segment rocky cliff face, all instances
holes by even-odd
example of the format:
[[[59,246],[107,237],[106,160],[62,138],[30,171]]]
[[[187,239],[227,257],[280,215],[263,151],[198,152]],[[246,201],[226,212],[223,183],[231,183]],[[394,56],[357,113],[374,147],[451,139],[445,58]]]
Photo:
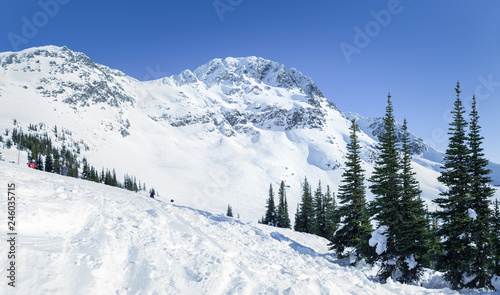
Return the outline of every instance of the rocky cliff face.
[[[0,55],[0,65],[4,73],[11,73],[20,83],[23,77],[24,82],[30,82],[30,86],[35,87],[37,93],[52,100],[59,100],[76,107],[88,106],[92,104],[104,103],[116,107],[133,104],[134,99],[127,91],[124,86],[134,80],[121,72],[95,63],[83,53],[76,53],[65,47],[48,46],[26,50],[16,53],[4,53]]]

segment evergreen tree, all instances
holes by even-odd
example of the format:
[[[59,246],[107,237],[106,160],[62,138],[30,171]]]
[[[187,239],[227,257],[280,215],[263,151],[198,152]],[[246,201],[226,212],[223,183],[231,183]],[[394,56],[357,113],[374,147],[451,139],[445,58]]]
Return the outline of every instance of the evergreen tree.
[[[83,161],[82,174],[82,179],[89,180],[90,178],[90,168],[89,166],[86,158],[83,158],[82,163]]]
[[[401,225],[397,229],[398,233],[397,240],[398,256],[397,267],[401,274],[399,281],[406,283],[418,281],[423,272],[423,268],[427,262],[426,261],[429,249],[429,227],[427,219],[427,211],[424,203],[420,197],[421,191],[418,183],[414,176],[416,175],[411,166],[410,139],[407,127],[407,123],[405,118],[403,126],[401,173],[402,190],[400,210],[402,214],[402,220]]]
[[[106,169],[106,172],[104,180],[104,184],[109,185],[113,185],[113,179],[110,171],[108,170],[110,169]]]
[[[338,257],[343,258],[350,257],[353,264],[355,264],[362,259],[371,257],[373,252],[368,243],[372,230],[366,208],[364,177],[364,171],[361,167],[360,151],[361,147],[358,142],[356,131],[357,127],[355,120],[352,120],[350,140],[347,146],[348,151],[345,171],[342,175],[342,180],[343,184],[339,187],[339,192],[338,196],[340,205],[338,209],[338,215],[341,221],[340,227],[334,234],[332,243],[330,245],[332,250],[336,250]]]
[[[425,258],[426,265],[432,269],[437,269],[437,262],[444,253],[441,246],[441,242],[439,234],[439,227],[438,220],[435,214],[431,214],[429,218],[430,218],[429,241],[429,250]]]
[[[48,172],[53,172],[53,165],[52,156],[50,152],[49,152],[46,157],[45,160],[45,171]]]
[[[113,167],[112,176],[112,184],[110,185],[118,187],[119,186],[116,175],[115,169]]]
[[[276,208],[274,200],[274,194],[272,186],[272,184],[270,184],[269,191],[269,197],[267,200],[267,204],[266,208],[267,208],[265,216],[265,218],[262,223],[272,226],[277,226],[277,215]]]
[[[278,199],[279,197],[277,212],[277,226],[283,228],[290,228],[290,220],[288,212],[287,200],[284,181],[281,181],[280,187],[278,193]]]
[[[468,136],[470,153],[469,164],[469,173],[471,178],[470,189],[471,204],[469,207],[473,216],[471,233],[474,247],[473,258],[470,268],[469,275],[476,277],[466,285],[470,288],[492,288],[491,281],[492,275],[490,271],[491,260],[490,235],[490,221],[491,211],[489,207],[490,199],[494,193],[493,188],[489,186],[491,179],[488,175],[492,172],[487,168],[488,160],[484,158],[483,148],[481,146],[483,138],[480,134],[479,117],[476,106],[476,99],[473,95],[472,109],[470,115],[469,133]]]
[[[132,189],[134,192],[138,192],[139,189],[137,184],[137,180],[135,176],[133,178],[133,182]]]
[[[61,172],[61,168],[60,155],[58,150],[56,149],[54,149],[53,152],[53,172],[57,174],[60,174]]]
[[[500,211],[499,204],[498,200],[495,200],[494,209],[492,213],[491,224],[491,241],[492,249],[491,249],[493,260],[492,262],[493,272],[495,275],[500,276]]]
[[[44,171],[43,159],[41,155],[42,154],[38,154],[36,159],[35,162],[35,169]]]
[[[227,213],[226,211],[226,216],[231,217],[233,217],[232,207],[228,204]]]
[[[402,189],[400,173],[401,165],[401,160],[397,144],[398,138],[396,133],[392,102],[390,94],[388,94],[386,113],[383,119],[384,127],[384,131],[379,137],[379,144],[376,146],[380,153],[375,165],[373,174],[369,180],[372,184],[370,186],[371,192],[375,195],[375,199],[370,205],[372,213],[374,213],[374,219],[378,221],[378,226],[387,228],[385,235],[387,238],[386,248],[384,252],[378,253],[377,260],[381,261],[381,266],[378,274],[380,279],[384,282],[389,276],[395,278],[399,277],[397,264],[399,256],[398,241],[400,237],[399,228],[402,222],[401,201]]]
[[[442,223],[438,233],[442,239],[442,249],[444,254],[438,260],[437,268],[445,273],[444,277],[451,285],[453,289],[461,289],[466,287],[470,273],[474,253],[472,235],[472,219],[469,214],[469,210],[471,203],[471,198],[469,194],[469,185],[472,181],[469,173],[470,151],[467,145],[468,138],[466,132],[467,123],[464,118],[463,114],[465,113],[460,96],[460,92],[459,83],[457,83],[456,92],[456,99],[454,105],[453,116],[453,120],[450,124],[449,133],[450,136],[448,146],[445,155],[441,174],[437,179],[447,187],[447,191],[440,193],[441,197],[434,200],[443,211],[436,211],[436,215]]]
[[[312,231],[313,234],[323,237],[326,237],[326,207],[324,194],[323,194],[321,185],[321,181],[319,181],[318,186],[314,194],[313,205],[314,215]]]
[[[310,233],[312,232],[313,223],[314,215],[313,206],[313,202],[310,185],[309,184],[306,176],[303,186],[303,192],[302,196],[301,201],[297,208],[297,212],[295,217],[295,221],[294,230],[296,231]]]
[[[337,229],[337,224],[341,221],[338,217],[335,199],[334,195],[332,194],[329,186],[328,185],[326,191],[324,195],[325,212],[325,238],[332,242],[334,234]]]

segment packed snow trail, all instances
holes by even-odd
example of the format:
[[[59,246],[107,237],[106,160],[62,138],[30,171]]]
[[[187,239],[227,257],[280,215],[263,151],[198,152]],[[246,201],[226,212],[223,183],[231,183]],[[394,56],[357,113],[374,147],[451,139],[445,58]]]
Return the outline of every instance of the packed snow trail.
[[[8,183],[16,183],[18,232],[16,288],[8,287],[6,278],[7,260],[6,242],[2,243],[0,258],[2,273],[0,277],[0,294],[385,294],[457,294],[449,289],[430,289],[391,282],[382,285],[375,280],[376,269],[368,266],[354,267],[341,265],[327,249],[327,241],[315,236],[238,220],[149,198],[145,193],[141,194],[86,181],[33,170],[19,165],[0,162],[1,198],[0,209],[2,236],[6,237],[6,196]],[[439,286],[440,277],[428,278],[438,282],[428,285]]]

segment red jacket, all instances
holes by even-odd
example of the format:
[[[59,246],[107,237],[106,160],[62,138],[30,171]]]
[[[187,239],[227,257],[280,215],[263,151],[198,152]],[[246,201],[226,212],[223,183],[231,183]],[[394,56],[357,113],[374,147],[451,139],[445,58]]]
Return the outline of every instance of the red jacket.
[[[35,163],[34,162],[30,162],[28,165],[28,167],[33,168],[35,168]]]

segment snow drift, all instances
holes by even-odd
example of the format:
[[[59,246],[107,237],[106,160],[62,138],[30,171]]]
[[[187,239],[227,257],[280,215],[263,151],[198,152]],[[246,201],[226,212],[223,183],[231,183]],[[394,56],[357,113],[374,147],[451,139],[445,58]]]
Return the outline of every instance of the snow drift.
[[[316,236],[270,227],[180,206],[121,189],[47,173],[0,161],[0,187],[3,194],[7,192],[7,183],[15,183],[17,188],[18,252],[16,259],[18,270],[16,288],[8,287],[4,275],[0,284],[0,294],[371,294],[459,294],[447,288],[430,289],[391,282],[381,284],[375,281],[376,268],[365,266],[355,267],[346,266],[326,248],[327,241]],[[422,283],[429,288],[444,287],[440,275],[427,272]],[[6,224],[6,198],[2,197],[0,203],[0,224]],[[6,248],[1,247],[0,269],[7,269]]]

